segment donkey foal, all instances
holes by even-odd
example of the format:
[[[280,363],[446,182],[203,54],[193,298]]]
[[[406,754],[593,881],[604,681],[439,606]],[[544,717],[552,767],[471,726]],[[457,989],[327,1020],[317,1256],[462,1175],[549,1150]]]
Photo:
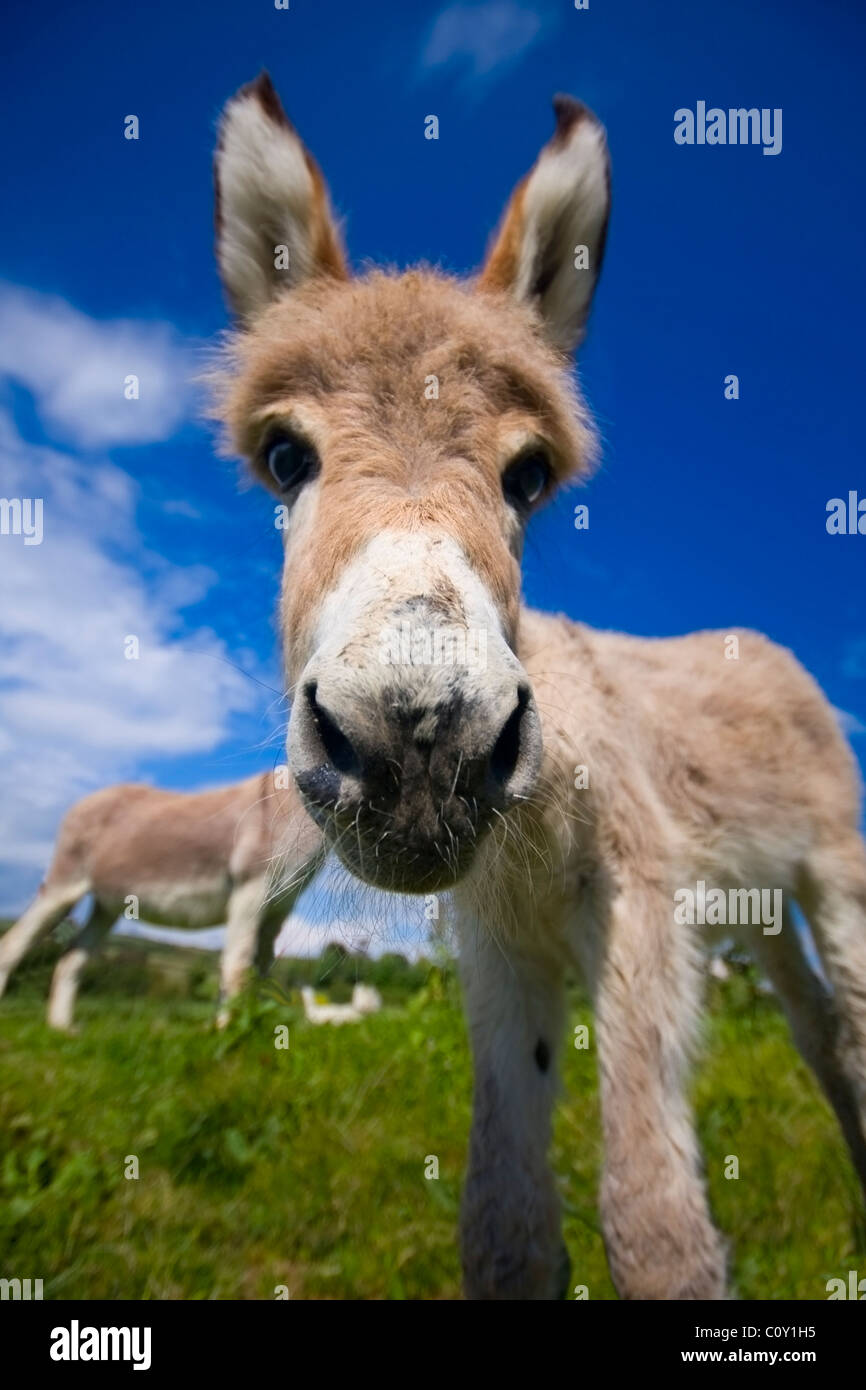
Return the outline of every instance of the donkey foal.
[[[565,970],[578,961],[593,991],[605,1145],[600,1214],[613,1279],[623,1298],[715,1299],[725,1292],[725,1250],[709,1212],[685,1084],[701,997],[700,931],[675,919],[675,893],[698,884],[780,890],[807,911],[833,992],[825,992],[808,968],[790,918],[779,935],[745,932],[788,1012],[796,1039],[836,1110],[860,1177],[866,1183],[866,874],[854,764],[825,697],[789,654],[750,632],[738,633],[739,659],[726,661],[725,633],[651,642],[600,632],[520,606],[520,560],[526,520],[559,484],[588,470],[594,434],[570,373],[569,355],[582,336],[604,248],[610,195],[605,133],[590,111],[570,98],[556,98],[556,132],[514,194],[479,279],[466,284],[428,270],[350,277],[320,172],[264,75],[227,104],[217,152],[217,245],[222,277],[239,322],[216,380],[230,442],[287,508],[282,618],[287,681],[294,697],[289,733],[290,764],[303,801],[350,872],[381,888],[426,893],[453,889],[475,1069],[474,1117],[461,1222],[465,1287],[472,1298],[547,1298],[564,1288],[558,1203],[547,1155],[563,1022]],[[442,629],[485,634],[484,662],[419,660],[431,642],[408,643],[409,659],[394,661],[391,637],[407,623],[424,636]]]
[[[253,962],[262,973],[271,963],[276,935],[300,892],[322,862],[321,834],[302,808],[294,790],[275,789],[270,772],[218,790],[196,794],[182,794],[136,785],[113,786],[84,798],[68,812],[61,827],[53,862],[33,904],[0,939],[0,996],[14,967],[31,947],[55,927],[84,895],[94,895],[88,920],[59,961],[54,972],[48,1007],[48,1023],[59,1029],[71,1029],[80,975],[87,961],[100,948],[130,896],[137,899],[136,914],[152,923],[185,927],[203,927],[228,923],[221,963],[222,1006],[218,1022],[228,1022],[227,1004],[241,989]]]

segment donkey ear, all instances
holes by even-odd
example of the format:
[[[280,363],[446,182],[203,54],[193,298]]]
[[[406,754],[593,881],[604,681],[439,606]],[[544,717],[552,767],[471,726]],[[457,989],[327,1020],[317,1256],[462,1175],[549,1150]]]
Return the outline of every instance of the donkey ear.
[[[282,289],[293,287],[320,273],[346,279],[346,264],[321,171],[289,122],[268,74],[264,72],[230,99],[221,118],[215,161],[215,214],[217,259],[228,300],[237,314],[246,319],[261,309]]]
[[[603,257],[610,204],[610,165],[604,128],[588,108],[569,96],[555,96],[556,133],[540,154],[533,168],[515,189],[479,280],[480,288],[509,292],[522,301],[536,304],[550,340],[563,351],[571,352],[582,339]]]

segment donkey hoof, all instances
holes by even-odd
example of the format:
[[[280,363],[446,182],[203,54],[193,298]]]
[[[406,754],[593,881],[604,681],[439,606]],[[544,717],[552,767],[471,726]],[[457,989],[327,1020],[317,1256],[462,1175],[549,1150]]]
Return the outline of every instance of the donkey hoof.
[[[54,1020],[49,1017],[47,1021],[48,1026],[54,1031],[65,1035],[69,1037],[76,1037],[80,1035],[81,1031],[81,1026],[70,1021]]]

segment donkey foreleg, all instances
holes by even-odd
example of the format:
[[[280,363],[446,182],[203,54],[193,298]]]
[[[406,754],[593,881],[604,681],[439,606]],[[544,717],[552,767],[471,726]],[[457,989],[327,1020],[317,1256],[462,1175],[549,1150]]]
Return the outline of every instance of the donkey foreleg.
[[[62,1031],[71,1031],[73,1027],[74,1010],[82,971],[87,963],[102,946],[115,920],[115,915],[95,901],[89,919],[58,961],[53,974],[48,1001],[47,1020],[49,1026]]]
[[[460,968],[475,1068],[473,1117],[468,1166],[461,1210],[461,1238],[465,1296],[475,1299],[548,1299],[562,1296],[568,1280],[568,1262],[561,1242],[559,1204],[547,1156],[556,1083],[556,1057],[562,1028],[564,987],[559,967],[494,939],[491,932],[496,925],[470,918],[460,924]]]
[[[600,1203],[602,1226],[611,1274],[620,1297],[630,1299],[717,1299],[725,1296],[725,1249],[712,1222],[700,1170],[699,1151],[686,1091],[688,1061],[702,984],[697,955],[684,927],[675,925],[672,895],[648,884],[628,884],[613,892],[603,919],[594,979],[599,1067],[605,1154]]]
[[[221,979],[220,1006],[216,1021],[218,1028],[224,1028],[229,1023],[231,1002],[245,987],[255,960],[268,892],[268,880],[266,876],[257,876],[237,884],[231,892],[228,903],[226,934],[220,968]]]
[[[794,1040],[802,1056],[814,1073],[836,1113],[862,1185],[866,1192],[866,1135],[858,1102],[855,1080],[850,1069],[844,1066],[845,1054],[840,1044],[842,1034],[838,1000],[814,972],[806,957],[804,946],[790,912],[785,910],[782,933],[763,935],[758,928],[751,942],[743,933],[742,941],[766,971],[788,1018]]]
[[[274,948],[285,918],[283,913],[276,914],[272,912],[263,919],[259,930],[254,960],[255,970],[259,977],[263,978],[267,975],[274,960]]]
[[[801,900],[833,992],[828,1007],[833,1017],[833,1086],[827,1092],[838,1113],[866,1196],[866,845],[859,833],[837,834],[832,843],[819,846],[808,856]]]

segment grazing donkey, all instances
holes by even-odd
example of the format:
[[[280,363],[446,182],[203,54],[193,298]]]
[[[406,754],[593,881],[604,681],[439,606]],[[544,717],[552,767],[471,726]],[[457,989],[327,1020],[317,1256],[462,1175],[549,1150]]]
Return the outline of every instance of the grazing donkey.
[[[612,1276],[623,1298],[716,1299],[726,1291],[726,1249],[711,1220],[687,1092],[687,1066],[701,1001],[700,926],[681,921],[677,895],[691,886],[781,891],[809,914],[832,994],[810,973],[788,912],[782,931],[745,921],[741,932],[772,979],[801,1048],[836,1110],[861,1179],[866,1183],[866,857],[859,833],[856,768],[827,700],[790,654],[753,633],[706,633],[670,640],[637,640],[528,610],[520,602],[520,558],[526,520],[561,483],[586,471],[594,449],[591,425],[570,374],[569,355],[582,336],[605,244],[610,174],[603,127],[578,101],[557,97],[555,134],[513,196],[479,279],[466,283],[428,269],[350,277],[322,178],[264,74],[227,104],[216,155],[218,260],[238,324],[215,378],[231,450],[243,454],[283,505],[285,556],[281,622],[288,684],[294,695],[289,731],[290,766],[305,804],[351,873],[382,888],[428,894],[453,889],[475,1071],[474,1118],[461,1220],[465,1289],[471,1297],[552,1297],[565,1278],[557,1197],[547,1158],[567,967],[580,964],[594,995],[605,1153],[599,1206]],[[453,660],[455,632],[481,660]]]
[[[276,788],[273,773],[263,773],[228,787],[197,794],[179,794],[142,785],[116,785],[87,796],[73,806],[62,822],[53,862],[33,904],[0,939],[0,996],[13,969],[31,946],[55,927],[84,895],[94,896],[87,922],[58,961],[51,984],[47,1021],[58,1029],[70,1030],[81,970],[103,942],[131,896],[136,899],[136,913],[151,923],[192,928],[228,923],[221,963],[221,1026],[228,1022],[228,1002],[239,993],[253,963],[263,973],[271,962],[276,935],[299,894],[320,866],[323,857],[321,833],[300,805],[295,789]]]

